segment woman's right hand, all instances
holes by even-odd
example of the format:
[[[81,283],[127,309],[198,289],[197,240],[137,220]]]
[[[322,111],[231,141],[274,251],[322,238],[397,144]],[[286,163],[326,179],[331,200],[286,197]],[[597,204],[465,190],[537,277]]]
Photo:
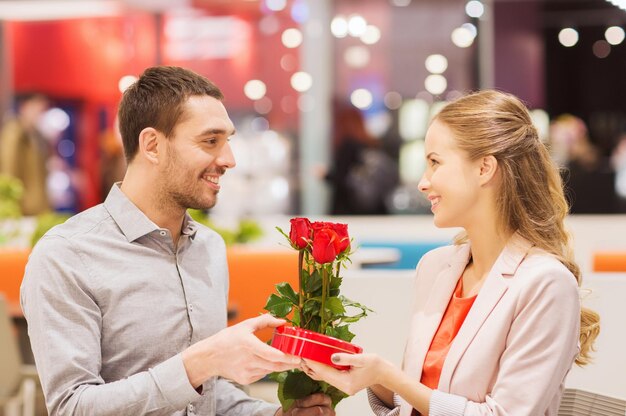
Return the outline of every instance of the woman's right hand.
[[[374,354],[353,354],[337,353],[332,356],[333,363],[352,367],[347,370],[338,370],[330,366],[310,360],[302,359],[302,369],[313,379],[325,381],[349,395],[353,395],[365,388],[375,385],[385,385],[390,377],[393,377],[394,372],[399,371],[394,365]]]

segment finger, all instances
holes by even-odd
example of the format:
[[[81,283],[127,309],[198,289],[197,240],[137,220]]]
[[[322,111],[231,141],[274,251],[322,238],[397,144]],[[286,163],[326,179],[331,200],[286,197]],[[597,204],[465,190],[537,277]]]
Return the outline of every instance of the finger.
[[[243,321],[242,324],[245,324],[247,326],[254,332],[268,327],[273,328],[283,325],[287,322],[283,319],[276,318],[269,314],[263,314],[263,315]]]
[[[279,350],[264,343],[257,339],[254,346],[255,347],[254,352],[256,356],[263,360],[271,362],[286,365],[291,367],[289,368],[295,368],[299,367],[300,363],[300,358],[294,355],[286,354]]]
[[[313,379],[318,380],[327,380],[332,379],[334,374],[341,372],[329,366],[310,360],[303,360],[305,362],[306,374]]]
[[[362,366],[363,354],[336,353],[331,356],[331,361],[335,364],[347,366],[354,366],[358,367]]]
[[[296,406],[300,408],[307,408],[319,406],[331,406],[332,402],[329,396],[322,393],[318,393],[311,395],[304,398],[296,401]]]

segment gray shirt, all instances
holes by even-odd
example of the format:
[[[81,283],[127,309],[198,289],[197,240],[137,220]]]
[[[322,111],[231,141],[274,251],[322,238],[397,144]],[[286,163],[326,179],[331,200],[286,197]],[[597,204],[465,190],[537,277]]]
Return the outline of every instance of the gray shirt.
[[[29,334],[48,409],[51,415],[254,415],[274,415],[278,407],[249,397],[225,379],[215,378],[205,381],[201,395],[189,384],[180,353],[188,346],[223,329],[227,323],[228,274],[224,242],[218,234],[186,217],[178,244],[175,249],[170,232],[155,225],[114,185],[104,203],[83,212],[51,230],[38,242],[29,259],[21,289],[22,308],[28,322]]]

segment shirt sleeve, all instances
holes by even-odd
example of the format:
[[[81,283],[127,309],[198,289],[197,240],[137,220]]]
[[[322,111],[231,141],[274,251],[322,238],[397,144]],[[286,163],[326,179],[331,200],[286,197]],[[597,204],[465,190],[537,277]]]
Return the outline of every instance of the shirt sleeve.
[[[222,378],[217,378],[215,389],[216,399],[216,413],[220,416],[274,416],[280,406],[276,404],[271,404],[264,401],[252,398],[245,393],[231,382]]]
[[[34,356],[50,415],[118,415],[168,415],[183,408],[190,402],[201,396],[189,383],[180,353],[150,369],[118,381],[106,383],[100,375],[101,363],[100,335],[102,322],[100,309],[91,292],[87,269],[80,259],[80,253],[74,249],[68,240],[57,236],[44,236],[36,246],[29,259],[21,289],[21,305],[28,323],[28,330]]]

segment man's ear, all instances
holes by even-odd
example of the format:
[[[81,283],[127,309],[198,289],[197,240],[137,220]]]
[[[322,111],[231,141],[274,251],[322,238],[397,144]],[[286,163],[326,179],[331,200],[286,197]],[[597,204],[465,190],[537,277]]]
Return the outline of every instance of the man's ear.
[[[161,149],[159,145],[160,140],[159,139],[160,134],[157,130],[151,127],[147,127],[142,130],[139,135],[139,145],[138,150],[139,156],[143,158],[149,162],[155,164],[159,164],[159,152]]]
[[[480,162],[480,172],[479,176],[480,184],[483,185],[488,183],[495,177],[498,167],[498,161],[494,156],[490,155],[482,158]]]

